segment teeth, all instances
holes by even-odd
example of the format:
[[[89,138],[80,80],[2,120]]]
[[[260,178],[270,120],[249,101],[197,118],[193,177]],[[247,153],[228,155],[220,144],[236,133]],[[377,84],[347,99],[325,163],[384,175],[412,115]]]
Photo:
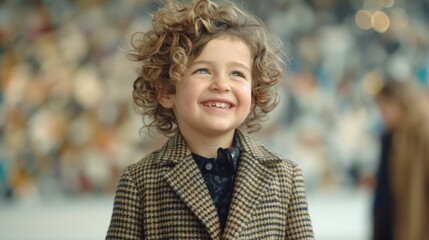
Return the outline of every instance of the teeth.
[[[230,108],[230,104],[218,102],[207,102],[203,105],[210,107],[219,108],[226,109]]]

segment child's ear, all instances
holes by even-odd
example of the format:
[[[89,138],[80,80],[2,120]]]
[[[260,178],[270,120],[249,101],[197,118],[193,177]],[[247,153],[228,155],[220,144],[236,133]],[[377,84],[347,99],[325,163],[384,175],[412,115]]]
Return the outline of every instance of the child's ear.
[[[159,102],[161,105],[162,106],[167,109],[170,109],[174,107],[173,95],[171,94],[166,93],[166,91],[164,89],[160,88],[158,90],[158,94],[157,98]]]

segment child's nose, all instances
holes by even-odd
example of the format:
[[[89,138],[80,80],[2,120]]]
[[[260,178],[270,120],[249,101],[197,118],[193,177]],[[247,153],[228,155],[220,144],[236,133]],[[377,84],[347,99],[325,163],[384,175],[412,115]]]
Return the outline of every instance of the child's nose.
[[[216,91],[222,92],[229,91],[230,91],[230,87],[229,85],[226,77],[222,77],[218,76],[220,77],[214,77],[212,83],[210,87],[211,90]]]

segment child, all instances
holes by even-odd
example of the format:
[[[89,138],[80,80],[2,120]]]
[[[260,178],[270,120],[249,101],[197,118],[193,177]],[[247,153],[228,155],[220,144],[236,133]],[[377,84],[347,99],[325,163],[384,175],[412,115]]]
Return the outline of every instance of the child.
[[[243,131],[256,131],[261,125],[257,122],[276,106],[277,100],[274,87],[282,75],[281,60],[269,45],[266,30],[261,22],[241,11],[231,3],[217,3],[207,0],[198,0],[191,4],[180,6],[170,2],[154,13],[151,30],[143,34],[139,44],[133,43],[135,51],[131,56],[133,60],[141,62],[140,76],[134,83],[133,99],[145,118],[149,116],[152,121],[149,125],[170,138],[162,148],[146,156],[139,162],[130,166],[124,171],[117,189],[112,217],[106,239],[313,239],[313,232],[307,206],[302,175],[297,165],[276,155]],[[140,35],[134,35],[134,40]]]

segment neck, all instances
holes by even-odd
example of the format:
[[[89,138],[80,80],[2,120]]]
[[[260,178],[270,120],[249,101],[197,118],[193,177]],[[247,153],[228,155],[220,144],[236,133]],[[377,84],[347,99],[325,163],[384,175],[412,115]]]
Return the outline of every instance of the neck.
[[[203,133],[199,133],[193,132],[185,131],[181,133],[190,151],[204,157],[209,158],[217,158],[217,151],[219,147],[226,148],[230,147],[233,143],[234,131],[231,131],[225,134],[213,135],[208,135]]]

